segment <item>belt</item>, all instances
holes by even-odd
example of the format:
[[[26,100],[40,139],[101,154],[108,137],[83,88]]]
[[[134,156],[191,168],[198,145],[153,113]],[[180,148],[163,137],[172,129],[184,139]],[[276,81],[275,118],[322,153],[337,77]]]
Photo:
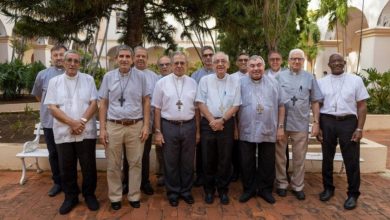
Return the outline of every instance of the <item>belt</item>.
[[[348,119],[352,119],[352,118],[356,119],[357,118],[356,116],[352,114],[341,116],[337,116],[329,114],[319,114],[322,116],[334,119],[338,121],[342,121]]]
[[[193,118],[189,120],[169,120],[162,118],[162,120],[175,125],[180,125],[191,122],[194,120]]]
[[[119,124],[124,126],[128,126],[133,125],[142,120],[144,119],[142,118],[138,118],[140,119],[129,119],[115,120],[109,119],[107,120],[116,124]]]

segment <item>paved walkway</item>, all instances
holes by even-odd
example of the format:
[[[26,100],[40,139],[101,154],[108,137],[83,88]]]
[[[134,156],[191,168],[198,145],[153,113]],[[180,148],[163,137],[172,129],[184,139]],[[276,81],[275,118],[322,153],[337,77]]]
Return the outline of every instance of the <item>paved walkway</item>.
[[[9,104],[0,104],[0,113],[5,112],[23,112],[27,110],[32,111],[36,111],[40,109],[39,102],[35,102],[31,103],[27,103]]]

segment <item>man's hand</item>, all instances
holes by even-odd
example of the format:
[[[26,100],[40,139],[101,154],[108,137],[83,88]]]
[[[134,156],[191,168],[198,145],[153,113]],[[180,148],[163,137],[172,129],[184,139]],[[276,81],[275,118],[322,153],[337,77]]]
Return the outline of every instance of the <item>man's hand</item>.
[[[323,143],[323,136],[322,131],[320,128],[318,134],[316,137],[317,140],[321,143]]]
[[[363,135],[362,134],[362,130],[355,130],[352,136],[351,141],[355,142],[359,142],[361,139]]]
[[[277,131],[277,141],[282,141],[284,137],[285,133],[284,132],[284,128],[278,128]]]
[[[102,143],[105,148],[107,148],[109,140],[108,142],[108,134],[106,130],[107,129],[102,129],[101,128],[99,137],[100,143]]]
[[[155,141],[156,145],[160,146],[162,147],[165,142],[163,136],[161,132],[157,132],[156,134],[155,132]]]
[[[149,128],[146,124],[146,127],[145,124],[141,130],[141,134],[140,132],[139,138],[140,138],[142,143],[146,141],[148,137],[149,133]]]
[[[196,143],[197,145],[200,141],[200,132],[198,131],[196,131]]]
[[[79,135],[84,131],[85,127],[85,123],[80,120],[72,120],[71,125],[71,134],[78,135]]]
[[[222,118],[220,119],[215,119],[209,123],[210,128],[211,127],[213,131],[217,131],[222,130],[224,129],[224,125],[223,127],[224,122]]]
[[[313,123],[311,133],[311,137],[316,137],[319,133],[320,128],[319,130],[319,124],[317,123]]]

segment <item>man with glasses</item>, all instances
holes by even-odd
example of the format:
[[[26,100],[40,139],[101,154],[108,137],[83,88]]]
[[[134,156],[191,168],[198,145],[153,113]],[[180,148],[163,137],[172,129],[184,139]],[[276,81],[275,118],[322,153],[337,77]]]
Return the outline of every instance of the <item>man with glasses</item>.
[[[238,180],[240,175],[240,170],[241,170],[240,166],[239,145],[238,136],[239,134],[238,129],[236,124],[235,126],[234,143],[232,153],[232,162],[233,172],[231,177],[231,181],[234,182]],[[239,70],[231,75],[235,78],[237,79],[235,80],[239,80],[244,77],[248,75],[247,70],[247,64],[249,57],[248,53],[242,52],[237,56],[236,63],[235,63]]]
[[[210,46],[204,46],[201,48],[201,52],[203,67],[194,72],[191,76],[199,85],[199,83],[202,77],[209,75],[214,73],[212,59],[213,54],[214,56],[214,51],[212,47]],[[201,144],[198,144],[196,148],[196,179],[194,182],[194,186],[199,187],[197,186],[202,186],[204,181],[204,173],[202,159],[202,148]]]
[[[187,204],[194,204],[194,199],[191,192],[192,186],[196,143],[199,142],[198,135],[199,131],[198,124],[195,119],[196,114],[195,101],[197,86],[196,81],[186,75],[188,62],[186,55],[182,52],[177,52],[172,55],[173,73],[159,80],[154,91],[152,104],[155,108],[155,136],[156,144],[162,146],[164,156],[165,184],[168,198],[170,205],[174,207],[178,206],[180,196]]]
[[[162,145],[156,144],[156,155],[158,162],[157,184],[157,186],[164,186],[164,162],[163,158]],[[171,58],[167,56],[163,56],[158,59],[157,64],[159,71],[161,79],[166,76],[170,74],[172,72],[171,63]]]
[[[289,183],[287,179],[286,170],[286,163],[288,159],[285,152],[289,137],[291,140],[293,158],[292,159],[293,170],[290,183],[293,193],[298,200],[305,200],[305,195],[303,190],[304,186],[304,178],[305,170],[304,166],[308,143],[308,135],[310,115],[310,106],[313,113],[313,125],[311,135],[316,136],[319,131],[318,120],[319,122],[319,101],[323,99],[316,80],[313,75],[303,70],[304,58],[304,52],[300,49],[292,49],[289,54],[289,65],[290,69],[279,74],[279,83],[288,101],[285,105],[286,111],[286,120],[285,125],[279,125],[285,127],[285,134],[281,141],[277,141],[276,154],[276,178],[277,194],[282,197],[286,196]]]
[[[233,142],[234,130],[234,121],[232,117],[237,111],[241,102],[240,89],[240,82],[227,73],[229,66],[229,60],[227,55],[222,52],[217,52],[212,59],[215,74],[209,75],[202,78],[199,83],[196,100],[198,104],[199,109],[202,114],[201,125],[201,133],[202,157],[205,176],[204,188],[205,194],[205,202],[210,205],[214,200],[214,194],[217,189],[221,204],[225,205],[229,203],[228,190],[231,174],[231,163]]]
[[[129,184],[129,189],[126,197],[133,208],[139,208],[141,195],[140,188],[141,182],[143,146],[149,134],[150,100],[150,92],[145,74],[136,68],[131,68],[133,56],[133,52],[131,48],[125,45],[122,45],[117,48],[116,61],[119,67],[105,74],[99,91],[100,105],[99,111],[100,129],[100,142],[105,146],[107,161],[107,172],[108,194],[112,210],[119,210],[121,207],[122,195],[122,183],[121,179],[122,173],[121,169],[122,165],[122,157],[126,158],[129,164],[129,171],[123,171]],[[123,144],[126,150],[123,153]]]
[[[51,198],[62,191],[61,183],[60,170],[58,162],[58,155],[57,150],[55,144],[53,132],[53,118],[44,102],[46,97],[49,80],[54,77],[60,75],[64,73],[64,54],[67,50],[66,46],[60,45],[56,45],[51,50],[51,58],[52,66],[46,69],[39,72],[36,78],[32,92],[32,93],[40,103],[40,117],[41,125],[43,129],[45,140],[49,154],[49,162],[52,174],[52,179],[54,183],[53,187],[49,190],[48,194]]]
[[[50,111],[54,118],[53,123],[53,130],[55,142],[57,147],[59,162],[61,173],[62,187],[65,194],[65,199],[59,210],[59,214],[68,214],[79,202],[78,195],[80,192],[77,182],[77,160],[81,167],[83,183],[81,191],[85,199],[85,202],[90,210],[94,211],[99,209],[99,204],[96,198],[95,193],[97,181],[96,160],[95,156],[97,132],[95,116],[97,108],[97,91],[93,77],[87,74],[78,72],[80,65],[80,55],[75,51],[67,51],[64,56],[65,73],[55,77],[50,80],[44,104],[48,105]]]

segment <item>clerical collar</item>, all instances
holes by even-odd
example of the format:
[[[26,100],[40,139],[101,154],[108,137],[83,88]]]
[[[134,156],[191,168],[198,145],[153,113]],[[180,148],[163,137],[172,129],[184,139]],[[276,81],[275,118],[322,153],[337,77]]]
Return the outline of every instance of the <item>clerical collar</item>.
[[[298,75],[300,71],[298,72],[291,71],[292,75],[294,75],[294,76]]]
[[[66,74],[65,75],[67,79],[71,80],[75,80],[78,76],[78,74],[79,76],[78,71],[75,76],[70,76]]]
[[[64,68],[59,68],[55,67],[56,70],[59,71],[64,71]]]
[[[278,75],[276,74],[280,73],[281,69],[281,68],[277,71],[276,72],[271,69],[270,70],[269,72],[273,75]]]
[[[123,77],[128,76],[131,70],[130,68],[129,71],[125,73],[120,72],[119,68],[118,71],[119,75]]]
[[[343,73],[338,75],[330,74],[331,77],[336,78],[341,78],[345,75],[346,75],[344,71]]]
[[[221,81],[225,81],[227,79],[227,75],[228,75],[226,72],[223,78],[219,78],[217,75],[217,73],[215,73],[215,76],[217,80]]]
[[[176,74],[172,73],[173,77],[177,80],[185,79],[184,78],[185,75],[184,74],[181,76],[177,76]]]
[[[251,78],[251,81],[256,84],[260,84],[262,79],[262,76],[259,80],[255,80]]]

